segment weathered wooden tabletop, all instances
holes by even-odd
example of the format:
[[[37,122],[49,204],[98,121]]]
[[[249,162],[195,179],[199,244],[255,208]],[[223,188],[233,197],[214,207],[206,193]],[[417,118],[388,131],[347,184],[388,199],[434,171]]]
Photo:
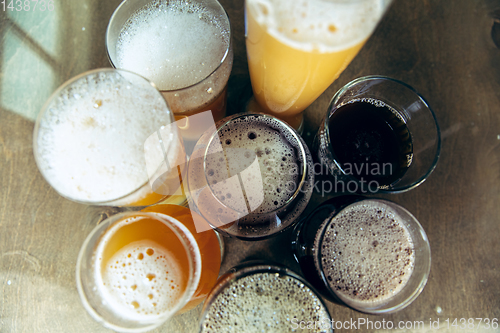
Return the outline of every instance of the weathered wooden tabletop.
[[[393,315],[377,316],[362,314],[340,305],[327,303],[335,321],[347,321],[365,318],[374,321],[404,322],[408,329],[414,322],[424,321],[426,326],[419,332],[435,331],[428,323],[438,321],[442,332],[494,332],[492,318],[500,318],[500,26],[494,27],[494,11],[500,9],[500,0],[396,0],[372,37],[346,70],[306,112],[304,136],[309,143],[326,111],[329,100],[339,88],[356,77],[372,74],[388,75],[412,85],[426,98],[436,113],[442,133],[442,151],[438,167],[424,184],[406,193],[385,196],[405,207],[415,215],[428,234],[432,251],[432,267],[428,283],[421,295],[407,308]],[[35,117],[50,93],[66,80],[86,70],[109,66],[104,45],[104,35],[107,23],[119,0],[102,1],[90,0],[52,2],[54,11],[4,11],[0,2],[0,332],[106,332],[87,314],[80,302],[75,285],[75,265],[80,246],[99,218],[113,209],[76,204],[61,197],[44,181],[35,164],[32,148],[32,135]],[[250,88],[244,41],[243,0],[221,0],[232,21],[235,59],[229,86],[229,113],[235,113]],[[223,271],[249,257],[267,258],[299,271],[290,251],[288,233],[259,243],[227,240]],[[196,332],[200,307],[160,327],[156,332]],[[308,207],[308,211],[329,197],[316,192]],[[491,32],[498,33],[496,46]],[[489,318],[490,326],[488,330],[485,318]],[[346,332],[350,329],[340,329],[336,332]]]

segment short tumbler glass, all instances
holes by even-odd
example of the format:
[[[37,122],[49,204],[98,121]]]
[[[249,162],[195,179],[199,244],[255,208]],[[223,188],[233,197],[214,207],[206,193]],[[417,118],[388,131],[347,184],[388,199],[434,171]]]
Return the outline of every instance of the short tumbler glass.
[[[319,206],[296,226],[292,238],[292,246],[294,254],[306,278],[319,292],[332,301],[346,305],[361,312],[373,314],[384,314],[399,311],[414,301],[423,290],[429,275],[431,264],[430,245],[425,232],[415,217],[403,207],[391,201],[354,195],[347,195],[330,199]]]
[[[397,193],[408,191],[423,183],[435,168],[440,154],[441,141],[439,127],[434,113],[423,97],[410,86],[400,81],[385,76],[366,76],[354,80],[343,87],[336,93],[330,103],[327,114],[315,138],[314,146],[321,163],[327,167],[327,171],[337,178],[344,186],[340,192],[372,193],[377,192]]]
[[[199,285],[202,269],[201,255],[197,241],[187,227],[177,220],[165,214],[149,212],[124,212],[112,216],[96,226],[83,244],[79,253],[76,268],[76,284],[82,303],[87,311],[94,319],[105,327],[120,332],[144,332],[158,327],[185,307],[191,299]]]

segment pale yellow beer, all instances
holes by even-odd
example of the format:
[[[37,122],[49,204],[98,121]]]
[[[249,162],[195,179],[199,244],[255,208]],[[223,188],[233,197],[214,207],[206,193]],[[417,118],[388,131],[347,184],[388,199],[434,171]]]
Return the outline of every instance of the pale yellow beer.
[[[109,58],[113,66],[129,70],[145,77],[155,83],[167,101],[177,120],[180,120],[179,127],[184,138],[190,140],[197,140],[206,128],[206,123],[199,118],[189,116],[210,110],[215,121],[222,119],[226,114],[227,84],[232,66],[233,57],[229,19],[221,5],[215,0],[153,0],[147,1],[129,0],[123,2],[116,10],[108,25],[106,42]]]
[[[390,1],[384,0],[342,1],[323,1],[311,0],[307,1],[269,0],[247,0],[245,9],[247,26],[246,44],[249,68],[254,95],[258,105],[250,105],[250,111],[258,111],[259,107],[263,111],[288,121],[292,126],[297,128],[302,120],[301,112],[307,107],[338,77],[360,50],[378,23]]]
[[[156,203],[169,197],[173,202],[183,202],[185,198],[181,192],[181,175],[185,168],[186,156],[182,139],[173,119],[173,115],[159,91],[147,80],[133,73],[121,70],[109,69],[99,69],[84,73],[66,82],[51,96],[38,117],[34,132],[34,155],[40,171],[50,185],[63,196],[71,200],[87,204],[119,206],[144,206]]]

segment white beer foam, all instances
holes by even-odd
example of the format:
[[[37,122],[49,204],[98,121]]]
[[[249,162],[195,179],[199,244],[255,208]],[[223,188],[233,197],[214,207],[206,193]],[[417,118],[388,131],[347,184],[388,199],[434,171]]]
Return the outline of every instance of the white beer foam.
[[[388,300],[402,290],[408,281],[413,271],[415,258],[413,241],[402,219],[395,211],[385,204],[374,201],[362,201],[343,210],[328,223],[321,246],[321,257],[324,273],[332,289],[347,298],[357,302],[376,303]],[[315,243],[315,248],[321,245],[318,234]]]
[[[265,26],[270,34],[279,41],[291,47],[308,52],[314,50],[321,52],[336,52],[352,47],[362,42],[370,36],[389,4],[390,0],[364,0],[360,1],[334,0],[325,1],[311,0],[248,0],[247,5],[252,15],[260,25]]]
[[[171,90],[183,88],[194,84],[205,78],[220,65],[228,47],[230,32],[212,11],[197,4],[178,0],[176,1],[154,1],[137,11],[125,24],[121,32],[116,45],[117,62],[116,67],[127,69],[145,76],[156,84],[160,90]]]
[[[123,76],[119,73],[110,71],[90,74],[77,80],[70,86],[65,88],[52,100],[40,122],[37,143],[37,163],[48,182],[61,194],[74,200],[86,202],[102,202],[114,200],[128,194],[146,184],[148,180],[144,158],[143,144],[149,136],[170,121],[170,112],[161,96],[146,80]],[[144,196],[151,189],[145,186],[144,191],[135,194],[136,198],[130,198],[131,202]],[[179,150],[172,147],[168,152],[175,155]],[[169,156],[170,160],[175,160],[175,156]]]
[[[99,286],[104,302],[125,318],[137,320],[149,320],[162,315],[173,308],[181,297],[183,292],[181,288],[181,277],[179,265],[174,255],[160,245],[152,241],[144,240],[131,243],[121,249],[111,257],[102,275],[102,280]]]
[[[233,282],[219,293],[211,305],[202,323],[202,332],[206,333],[243,332],[247,333],[260,332],[292,332],[293,323],[307,322],[312,320],[324,324],[330,324],[330,317],[327,310],[313,291],[301,282],[289,276],[284,276],[274,273],[258,273],[241,278]],[[330,329],[321,328],[321,324],[307,331],[312,332],[329,332]]]

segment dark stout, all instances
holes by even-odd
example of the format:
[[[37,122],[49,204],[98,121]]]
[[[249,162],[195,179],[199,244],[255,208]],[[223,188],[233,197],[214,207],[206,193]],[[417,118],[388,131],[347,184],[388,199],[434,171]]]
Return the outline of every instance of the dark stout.
[[[378,100],[367,98],[344,104],[329,117],[329,137],[334,157],[339,163],[345,173],[354,177],[368,182],[375,181],[381,186],[393,184],[403,176],[411,163],[413,154],[411,135],[403,119],[396,111],[386,104]]]

